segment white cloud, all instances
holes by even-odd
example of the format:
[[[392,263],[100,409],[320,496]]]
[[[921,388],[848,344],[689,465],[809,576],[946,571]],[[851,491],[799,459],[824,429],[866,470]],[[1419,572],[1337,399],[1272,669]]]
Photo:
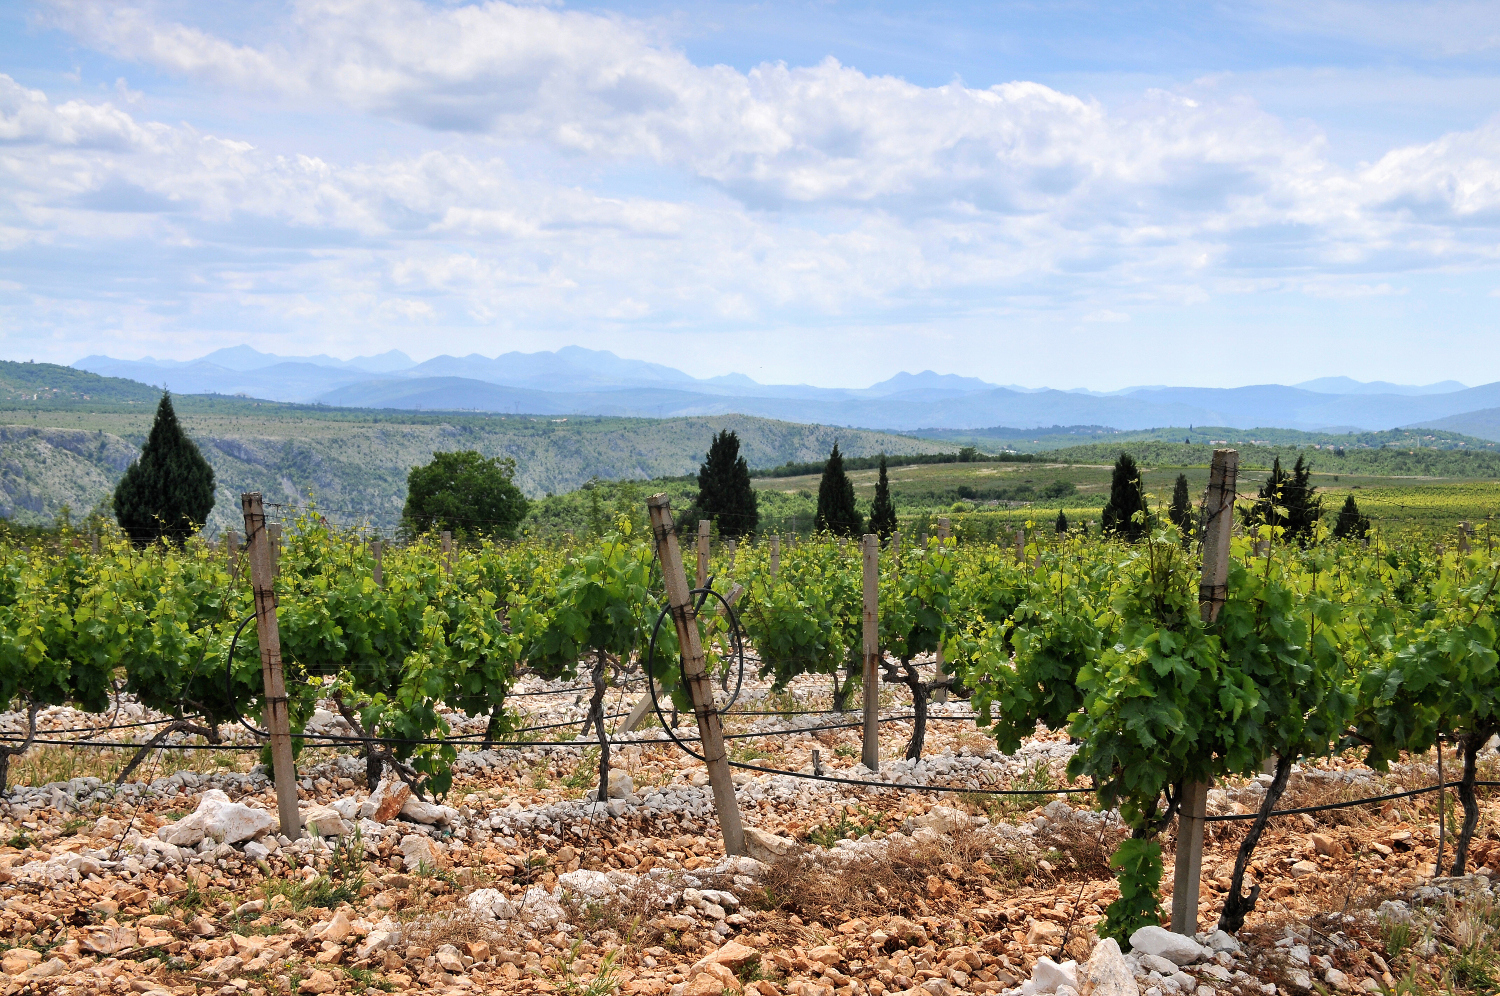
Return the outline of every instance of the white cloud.
[[[231,40],[123,4],[56,2],[53,16],[84,42],[163,71],[318,117],[333,131],[355,123],[400,136],[394,152],[365,158],[262,148],[257,135],[213,135],[193,126],[147,122],[109,103],[61,102],[0,76],[0,247],[43,246],[104,256],[108,279],[70,280],[61,270],[28,286],[64,324],[107,317],[155,331],[183,322],[231,326],[248,313],[273,316],[284,328],[473,323],[531,330],[563,327],[760,328],[832,321],[883,323],[1043,310],[1093,323],[1130,321],[1126,308],[1195,305],[1217,296],[1291,291],[1321,297],[1389,293],[1391,273],[1492,265],[1500,249],[1500,126],[1495,123],[1390,152],[1357,170],[1330,163],[1323,136],[1208,88],[1150,92],[1113,107],[1031,82],[927,87],[861,72],[830,59],[810,66],[702,67],[634,21],[559,8],[498,3],[428,6],[409,0],[305,0],[261,39]],[[621,193],[611,171],[650,173],[649,194]]]

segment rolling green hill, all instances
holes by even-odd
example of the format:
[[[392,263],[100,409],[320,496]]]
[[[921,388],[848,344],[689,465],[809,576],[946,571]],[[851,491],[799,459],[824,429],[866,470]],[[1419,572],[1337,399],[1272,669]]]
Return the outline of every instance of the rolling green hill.
[[[113,377],[104,377],[70,367],[47,363],[0,361],[0,405],[15,406],[28,411],[54,410],[82,405],[93,409],[103,405],[138,406],[154,406],[161,395],[158,390],[135,381]]]

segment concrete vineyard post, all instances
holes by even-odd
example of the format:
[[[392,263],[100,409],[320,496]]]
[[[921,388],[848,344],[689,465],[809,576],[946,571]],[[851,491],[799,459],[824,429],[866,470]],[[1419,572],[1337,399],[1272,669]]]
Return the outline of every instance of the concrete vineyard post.
[[[272,528],[266,523],[261,493],[242,494],[242,509],[247,539],[265,696],[264,718],[270,733],[274,780],[281,834],[296,840],[301,834],[301,823],[291,739],[288,705],[281,656],[272,560]]]
[[[266,526],[266,531],[269,541],[270,577],[274,579],[279,576],[279,556],[281,551],[282,525],[273,523]]]
[[[1214,452],[1204,509],[1206,524],[1203,543],[1203,566],[1199,592],[1201,617],[1206,622],[1214,622],[1227,599],[1227,582],[1238,464],[1237,450],[1223,449]],[[1185,783],[1180,804],[1172,914],[1172,930],[1189,937],[1196,933],[1202,865],[1208,782]]]
[[[879,577],[878,560],[879,540],[877,534],[865,534],[863,541],[863,668],[862,672],[863,694],[863,737],[862,764],[873,772],[879,769],[879,667],[880,661],[878,623],[878,585]]]
[[[453,572],[452,548],[452,535],[450,531],[445,530],[441,532],[441,547],[443,564],[442,569],[443,573],[450,574]]]
[[[382,540],[376,538],[370,542],[373,559],[372,579],[377,588],[383,587]]]
[[[772,578],[775,578],[779,572],[780,560],[780,550],[779,535],[772,534],[769,541],[769,573]]]
[[[710,520],[699,520],[697,539],[697,562],[696,587],[701,589],[707,586],[710,548]]]
[[[732,572],[734,568],[737,547],[736,541],[732,540],[727,541],[726,547],[728,564],[726,570]]]
[[[671,516],[669,496],[658,494],[647,499],[656,549],[664,579],[670,612],[676,625],[682,657],[683,673],[692,700],[715,806],[721,827],[726,855],[745,855],[744,832],[724,745],[721,719],[713,700],[712,686],[706,667],[704,654]],[[700,552],[706,545],[707,520],[700,523]]]

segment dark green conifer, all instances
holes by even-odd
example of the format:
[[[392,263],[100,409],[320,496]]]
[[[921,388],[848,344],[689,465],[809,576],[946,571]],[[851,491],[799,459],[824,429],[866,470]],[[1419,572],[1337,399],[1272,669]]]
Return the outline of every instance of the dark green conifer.
[[[1060,509],[1055,524],[1055,532],[1060,535],[1067,533],[1069,525],[1064,510]]]
[[[758,524],[758,502],[751,480],[746,459],[740,453],[740,443],[734,430],[723,430],[714,437],[698,475],[699,492],[694,509],[684,520],[694,525],[702,518],[716,522],[719,535],[726,538],[736,538],[756,532]]]
[[[1369,531],[1371,526],[1369,518],[1361,513],[1352,494],[1347,496],[1345,501],[1337,517],[1333,531],[1334,538],[1364,538]]]
[[[882,453],[880,458],[878,479],[868,527],[870,532],[878,533],[883,541],[898,529],[896,512],[890,493],[887,470],[886,456]]]
[[[1122,452],[1113,469],[1110,498],[1102,513],[1102,529],[1105,534],[1113,534],[1132,542],[1140,538],[1147,529],[1146,521],[1136,521],[1136,512],[1146,513],[1144,490],[1136,463],[1128,453]]]
[[[863,521],[856,504],[853,487],[844,470],[842,457],[836,442],[825,465],[819,489],[815,529],[843,536],[856,536],[862,533]]]
[[[1180,473],[1176,480],[1168,513],[1170,520],[1185,536],[1192,532],[1192,513],[1188,482],[1185,474]]]
[[[1257,502],[1243,515],[1248,525],[1267,524],[1283,529],[1282,538],[1295,541],[1304,546],[1312,539],[1314,528],[1322,513],[1321,502],[1310,480],[1311,467],[1300,454],[1290,474],[1280,464],[1279,456],[1273,459],[1272,472],[1259,489]]]
[[[201,529],[214,505],[215,473],[196,445],[183,431],[176,418],[169,394],[163,393],[152,428],[139,458],[128,467],[114,491],[113,509],[120,526],[136,546],[144,546],[159,540],[180,544],[195,531]]]

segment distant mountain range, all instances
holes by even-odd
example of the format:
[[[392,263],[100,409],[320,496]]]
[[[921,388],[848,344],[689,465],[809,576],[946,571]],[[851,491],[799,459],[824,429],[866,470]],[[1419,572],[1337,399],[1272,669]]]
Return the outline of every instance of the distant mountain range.
[[[865,389],[836,389],[797,385],[762,385],[740,373],[700,379],[670,367],[572,346],[549,352],[437,357],[417,364],[399,350],[345,361],[326,356],[283,357],[241,346],[222,349],[193,361],[121,360],[95,354],[76,362],[75,368],[187,393],[220,394],[347,407],[514,412],[542,415],[699,416],[735,413],[791,421],[909,432],[920,428],[973,429],[1004,425],[1023,429],[1059,425],[1097,425],[1126,430],[1195,425],[1349,431],[1430,425],[1491,439],[1500,438],[1500,382],[1471,388],[1454,381],[1418,386],[1327,377],[1291,386],[1265,385],[1236,388],[1138,387],[1112,392],[999,386],[975,378],[931,372],[903,373]]]

